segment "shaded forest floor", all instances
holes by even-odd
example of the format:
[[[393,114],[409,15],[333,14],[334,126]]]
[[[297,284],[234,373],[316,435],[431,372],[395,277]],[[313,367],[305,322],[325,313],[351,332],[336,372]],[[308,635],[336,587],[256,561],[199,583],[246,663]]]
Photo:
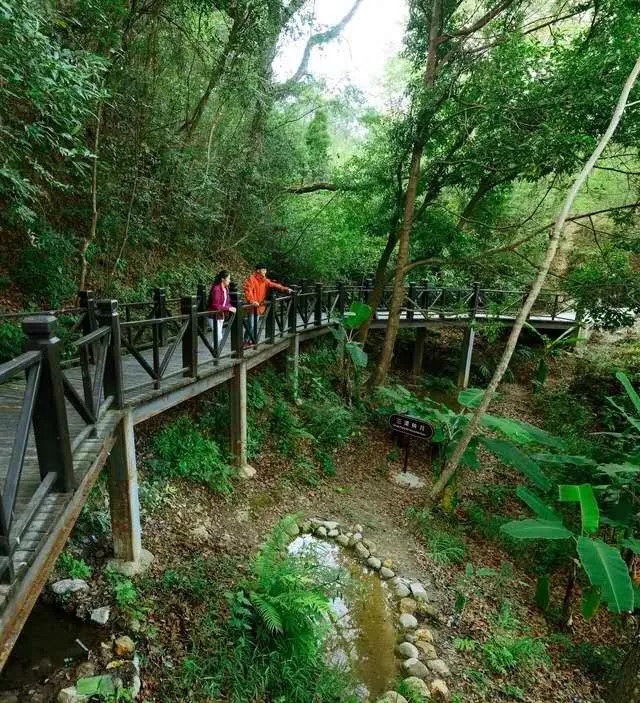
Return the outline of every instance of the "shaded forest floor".
[[[334,476],[324,476],[311,487],[270,435],[263,435],[252,460],[258,476],[249,482],[236,482],[232,495],[222,496],[195,482],[183,479],[151,480],[155,458],[154,437],[179,416],[196,418],[202,409],[195,403],[172,411],[140,427],[136,437],[143,516],[143,545],[156,556],[149,573],[129,581],[104,570],[110,549],[105,487],[101,483],[77,528],[69,552],[92,569],[89,593],[61,605],[85,619],[92,608],[112,604],[114,614],[99,639],[126,632],[136,640],[143,663],[141,700],[165,702],[227,700],[203,695],[194,651],[209,647],[217,657],[226,643],[216,641],[217,629],[210,621],[212,602],[217,607],[216,618],[229,616],[224,594],[234,589],[245,574],[249,560],[279,518],[291,512],[335,520],[347,525],[362,524],[384,554],[392,558],[396,572],[423,581],[440,615],[433,627],[438,651],[451,669],[450,688],[457,703],[519,699],[533,703],[596,702],[619,663],[626,637],[625,624],[603,613],[585,623],[576,604],[572,628],[566,633],[558,626],[558,608],[563,596],[562,571],[552,587],[554,605],[545,618],[535,606],[536,561],[550,556],[502,540],[499,531],[500,520],[524,515],[524,511],[512,495],[517,476],[483,453],[481,471],[469,474],[460,485],[459,504],[453,519],[424,510],[424,498],[433,476],[426,448],[412,450],[409,469],[424,480],[426,488],[412,489],[396,484],[391,477],[402,469],[402,457],[382,423],[364,423],[343,448],[333,451]],[[527,385],[505,384],[493,412],[544,425],[539,402]],[[19,701],[49,701],[78,674],[74,662],[47,674],[45,686],[32,682],[22,688]],[[557,367],[556,380],[571,371]],[[70,575],[58,569],[57,577]]]

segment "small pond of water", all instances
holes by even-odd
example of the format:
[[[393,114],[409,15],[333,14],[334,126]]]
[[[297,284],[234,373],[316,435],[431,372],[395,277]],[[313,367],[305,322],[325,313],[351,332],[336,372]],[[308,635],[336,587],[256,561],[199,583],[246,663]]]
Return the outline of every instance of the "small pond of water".
[[[363,698],[369,696],[374,700],[388,690],[397,673],[394,651],[396,636],[390,604],[388,587],[376,574],[355,561],[336,545],[318,539],[309,535],[302,535],[289,544],[289,553],[313,555],[322,566],[345,569],[350,576],[349,582],[341,594],[332,600],[334,622],[331,634],[327,642],[327,652],[330,663],[349,668],[361,685],[359,692]]]
[[[43,681],[51,672],[71,662],[77,663],[86,660],[87,654],[82,645],[89,649],[96,646],[100,640],[101,632],[97,626],[82,622],[76,617],[39,601],[34,607],[0,676],[0,692],[16,689]]]

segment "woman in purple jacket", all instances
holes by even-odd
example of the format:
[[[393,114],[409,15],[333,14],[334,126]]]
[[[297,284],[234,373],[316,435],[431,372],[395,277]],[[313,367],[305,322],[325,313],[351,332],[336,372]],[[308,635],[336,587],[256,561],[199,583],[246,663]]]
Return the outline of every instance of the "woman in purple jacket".
[[[215,319],[217,327],[217,340],[219,344],[222,339],[223,322],[228,312],[235,313],[237,309],[231,305],[230,293],[229,288],[231,279],[230,272],[222,269],[217,275],[211,288],[208,309],[214,313],[209,319],[209,325],[213,332],[213,324]]]

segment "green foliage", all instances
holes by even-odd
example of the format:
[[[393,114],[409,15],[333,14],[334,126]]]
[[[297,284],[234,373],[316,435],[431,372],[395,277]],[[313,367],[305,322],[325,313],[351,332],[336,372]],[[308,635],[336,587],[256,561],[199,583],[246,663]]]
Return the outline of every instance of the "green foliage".
[[[76,558],[73,554],[68,551],[64,551],[60,555],[57,562],[57,568],[69,578],[87,580],[91,577],[93,570],[82,558]]]
[[[490,670],[496,674],[505,675],[516,670],[533,669],[549,665],[550,661],[546,653],[546,644],[540,639],[527,636],[516,636],[505,633],[492,635],[481,647],[485,661]]]
[[[22,345],[24,338],[21,328],[18,324],[11,322],[0,323],[0,363],[11,360],[22,352]]]
[[[153,445],[157,458],[148,463],[158,475],[176,478],[185,478],[206,484],[213,491],[226,496],[233,491],[232,477],[233,471],[223,458],[220,448],[215,442],[204,436],[202,432],[195,427],[189,418],[183,416],[154,436]]]
[[[443,523],[436,521],[431,513],[425,509],[420,510],[412,507],[407,509],[407,515],[414,524],[415,528],[425,540],[430,557],[436,562],[443,564],[459,564],[464,562],[465,550],[465,544],[461,535],[450,527],[446,530]]]

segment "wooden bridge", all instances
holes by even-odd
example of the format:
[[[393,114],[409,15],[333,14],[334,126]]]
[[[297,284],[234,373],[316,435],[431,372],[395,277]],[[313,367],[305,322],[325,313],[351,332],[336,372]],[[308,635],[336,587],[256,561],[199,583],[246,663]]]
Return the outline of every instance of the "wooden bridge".
[[[199,286],[197,295],[167,300],[162,289],[155,289],[152,301],[119,304],[116,300],[95,300],[91,292],[81,292],[77,309],[2,315],[0,320],[20,323],[25,336],[24,353],[0,366],[0,662],[2,668],[103,466],[108,466],[114,557],[134,568],[142,558],[133,426],[220,384],[230,383],[231,453],[238,474],[248,478],[253,472],[246,459],[246,372],[285,351],[291,384],[296,389],[299,343],[327,332],[330,324],[344,314],[353,300],[368,301],[372,292],[369,282],[362,286],[305,284],[290,295],[270,296],[263,315],[231,293],[237,313],[229,316],[220,339],[216,325],[209,331],[206,288]],[[408,286],[400,325],[415,329],[414,372],[421,371],[426,328],[446,325],[466,328],[459,382],[462,387],[468,383],[475,324],[486,320],[511,325],[526,293],[479,288],[444,288],[414,284]],[[561,293],[542,293],[529,322],[541,329],[565,330],[578,323],[571,302]],[[390,291],[386,291],[374,316],[372,327],[386,327]]]

